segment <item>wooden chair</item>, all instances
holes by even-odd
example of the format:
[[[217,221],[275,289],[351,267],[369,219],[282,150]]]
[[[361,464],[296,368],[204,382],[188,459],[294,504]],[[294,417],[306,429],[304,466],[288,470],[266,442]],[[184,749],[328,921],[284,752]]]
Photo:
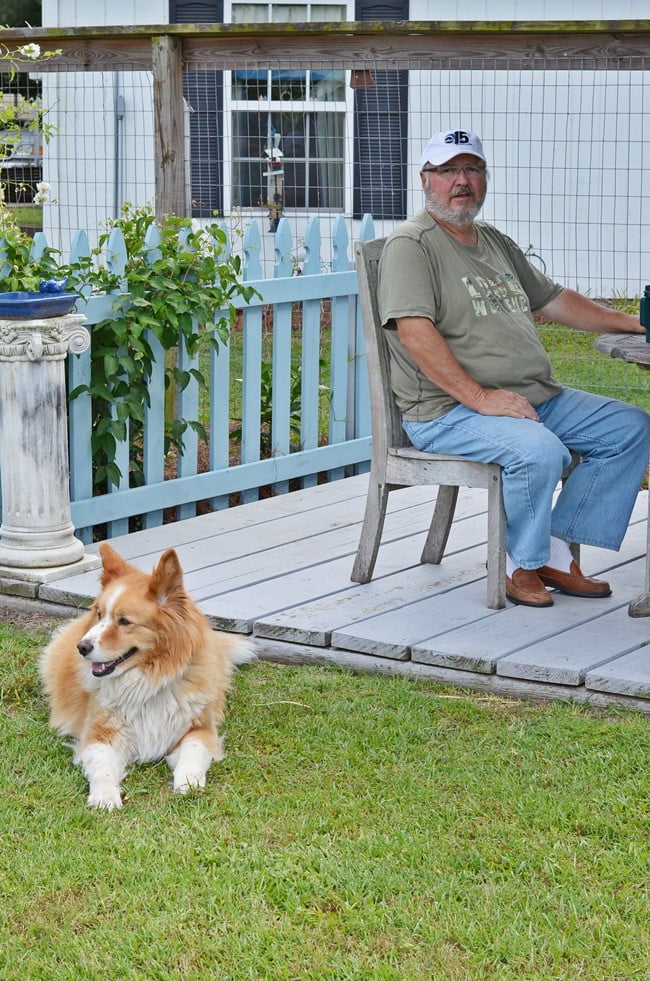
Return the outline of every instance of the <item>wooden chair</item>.
[[[506,606],[505,583],[505,541],[506,523],[502,491],[502,469],[499,464],[474,462],[458,456],[420,452],[408,442],[390,385],[389,352],[379,314],[377,296],[378,265],[385,238],[357,243],[355,251],[371,401],[372,453],[368,492],[361,536],[351,576],[352,581],[366,583],[371,580],[381,539],[388,496],[391,490],[414,485],[439,485],[434,511],[420,561],[435,564],[441,563],[453,520],[459,487],[482,487],[488,489],[487,540],[487,607],[493,610]],[[565,480],[580,458],[572,453],[572,462],[563,475]],[[571,545],[575,560],[579,562],[579,546]]]
[[[452,524],[459,487],[482,487],[488,490],[487,606],[493,610],[506,606],[505,583],[505,539],[506,521],[503,507],[501,465],[473,462],[462,457],[417,451],[409,442],[390,386],[389,351],[380,319],[377,298],[378,265],[385,238],[357,243],[355,251],[370,390],[372,430],[372,458],[364,520],[358,549],[351,576],[352,581],[366,583],[371,580],[381,539],[388,497],[391,490],[414,485],[439,485],[434,511],[420,561],[437,564],[441,562]]]

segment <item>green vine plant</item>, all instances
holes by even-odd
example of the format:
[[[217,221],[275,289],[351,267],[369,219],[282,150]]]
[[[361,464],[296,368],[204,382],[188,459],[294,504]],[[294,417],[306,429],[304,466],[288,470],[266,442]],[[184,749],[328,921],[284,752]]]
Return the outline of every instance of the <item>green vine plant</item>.
[[[3,203],[0,207],[0,281],[3,291],[9,292],[22,291],[38,291],[40,280],[59,275],[58,252],[50,247],[46,248],[40,258],[34,259],[31,254],[33,239],[19,227],[13,214]]]
[[[190,357],[195,355],[203,338],[216,347],[226,339],[237,315],[237,303],[248,302],[257,292],[241,281],[241,258],[227,253],[227,235],[216,223],[196,231],[190,219],[168,216],[157,226],[161,237],[153,258],[148,254],[145,239],[156,218],[150,208],[124,204],[120,217],[111,222],[90,257],[60,268],[58,275],[68,278],[67,290],[117,292],[113,316],[92,327],[91,384],[76,387],[68,396],[73,400],[86,391],[92,398],[93,423],[92,442],[95,487],[103,491],[108,483],[118,484],[123,476],[116,462],[117,443],[130,438],[130,486],[143,484],[142,449],[146,405],[150,404],[148,386],[155,360],[150,338],[157,338],[165,352],[174,353],[182,340]],[[114,226],[123,230],[128,256],[124,277],[113,274],[98,260]],[[173,446],[182,453],[184,435],[190,427],[206,442],[208,436],[199,420],[166,418],[165,451]],[[200,370],[180,371],[174,357],[165,356],[165,389],[183,390],[194,376],[201,386],[206,382]]]
[[[273,365],[265,361],[261,367],[260,390],[260,449],[263,457],[273,456],[274,451],[272,440],[273,412]],[[300,365],[293,364],[290,369],[289,398],[289,431],[291,448],[297,450],[301,448],[302,390],[302,374]],[[242,416],[234,416],[234,422],[240,424],[231,430],[231,437],[235,443],[241,443],[243,435]],[[319,360],[319,373],[322,378],[326,368],[326,360],[322,356]],[[325,393],[330,391],[328,386],[319,383],[319,391]],[[241,384],[243,380],[239,377],[237,381]]]
[[[35,66],[60,54],[62,49],[42,51],[37,43],[28,43],[16,48],[11,48],[0,39],[0,118],[0,160],[6,159],[11,153],[14,146],[20,139],[23,128],[40,133],[45,142],[49,142],[56,129],[47,120],[47,112],[42,106],[38,98],[26,96],[14,90],[13,82],[25,63],[32,62]],[[10,85],[12,98],[4,100],[6,83]],[[4,187],[0,186],[0,198],[4,200]],[[0,27],[0,37],[5,28]]]

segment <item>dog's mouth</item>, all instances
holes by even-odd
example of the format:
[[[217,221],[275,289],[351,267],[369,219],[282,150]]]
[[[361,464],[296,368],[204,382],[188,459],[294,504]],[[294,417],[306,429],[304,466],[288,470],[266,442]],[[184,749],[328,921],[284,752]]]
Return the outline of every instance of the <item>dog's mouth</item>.
[[[128,659],[137,652],[138,648],[134,647],[116,659],[105,662],[92,662],[92,674],[96,677],[105,677],[109,675],[122,663]]]

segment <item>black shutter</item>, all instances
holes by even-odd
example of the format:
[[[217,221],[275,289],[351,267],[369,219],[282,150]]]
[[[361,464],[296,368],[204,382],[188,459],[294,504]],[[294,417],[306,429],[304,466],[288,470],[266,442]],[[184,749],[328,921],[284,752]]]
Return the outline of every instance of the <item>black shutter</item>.
[[[377,218],[404,219],[406,215],[408,109],[408,71],[373,70],[366,73],[361,85],[355,89],[354,108],[354,188],[353,203],[354,217],[359,218],[367,212]],[[408,20],[410,0],[356,0],[355,20]]]
[[[184,96],[192,110],[190,114],[190,153],[192,217],[211,217],[214,212],[223,213],[223,160],[222,156],[223,94],[222,72],[210,71],[186,71],[183,78]],[[170,0],[170,23],[223,23],[223,0]]]
[[[170,23],[223,23],[223,0],[170,0]]]

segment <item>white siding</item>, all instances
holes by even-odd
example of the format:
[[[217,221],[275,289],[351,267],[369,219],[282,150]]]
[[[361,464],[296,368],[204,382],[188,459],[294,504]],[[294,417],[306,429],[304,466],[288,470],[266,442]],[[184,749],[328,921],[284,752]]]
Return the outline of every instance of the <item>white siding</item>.
[[[650,5],[647,0],[537,0],[534,4],[529,0],[444,0],[410,0],[410,20],[488,20],[492,21],[505,20],[529,21],[534,20],[585,20],[650,18]]]
[[[90,0],[42,0],[42,26],[110,26],[132,24],[166,24],[169,20],[169,0]]]
[[[56,137],[43,150],[44,179],[51,184],[58,207],[44,208],[44,229],[49,241],[67,253],[71,242],[71,227],[85,227],[94,245],[98,225],[105,225],[107,217],[116,216],[124,201],[153,202],[155,191],[153,172],[153,122],[151,74],[146,72],[98,73],[43,74],[43,103],[49,109],[48,122],[55,127]],[[59,0],[43,0],[43,26],[83,26],[168,23],[169,0]]]

